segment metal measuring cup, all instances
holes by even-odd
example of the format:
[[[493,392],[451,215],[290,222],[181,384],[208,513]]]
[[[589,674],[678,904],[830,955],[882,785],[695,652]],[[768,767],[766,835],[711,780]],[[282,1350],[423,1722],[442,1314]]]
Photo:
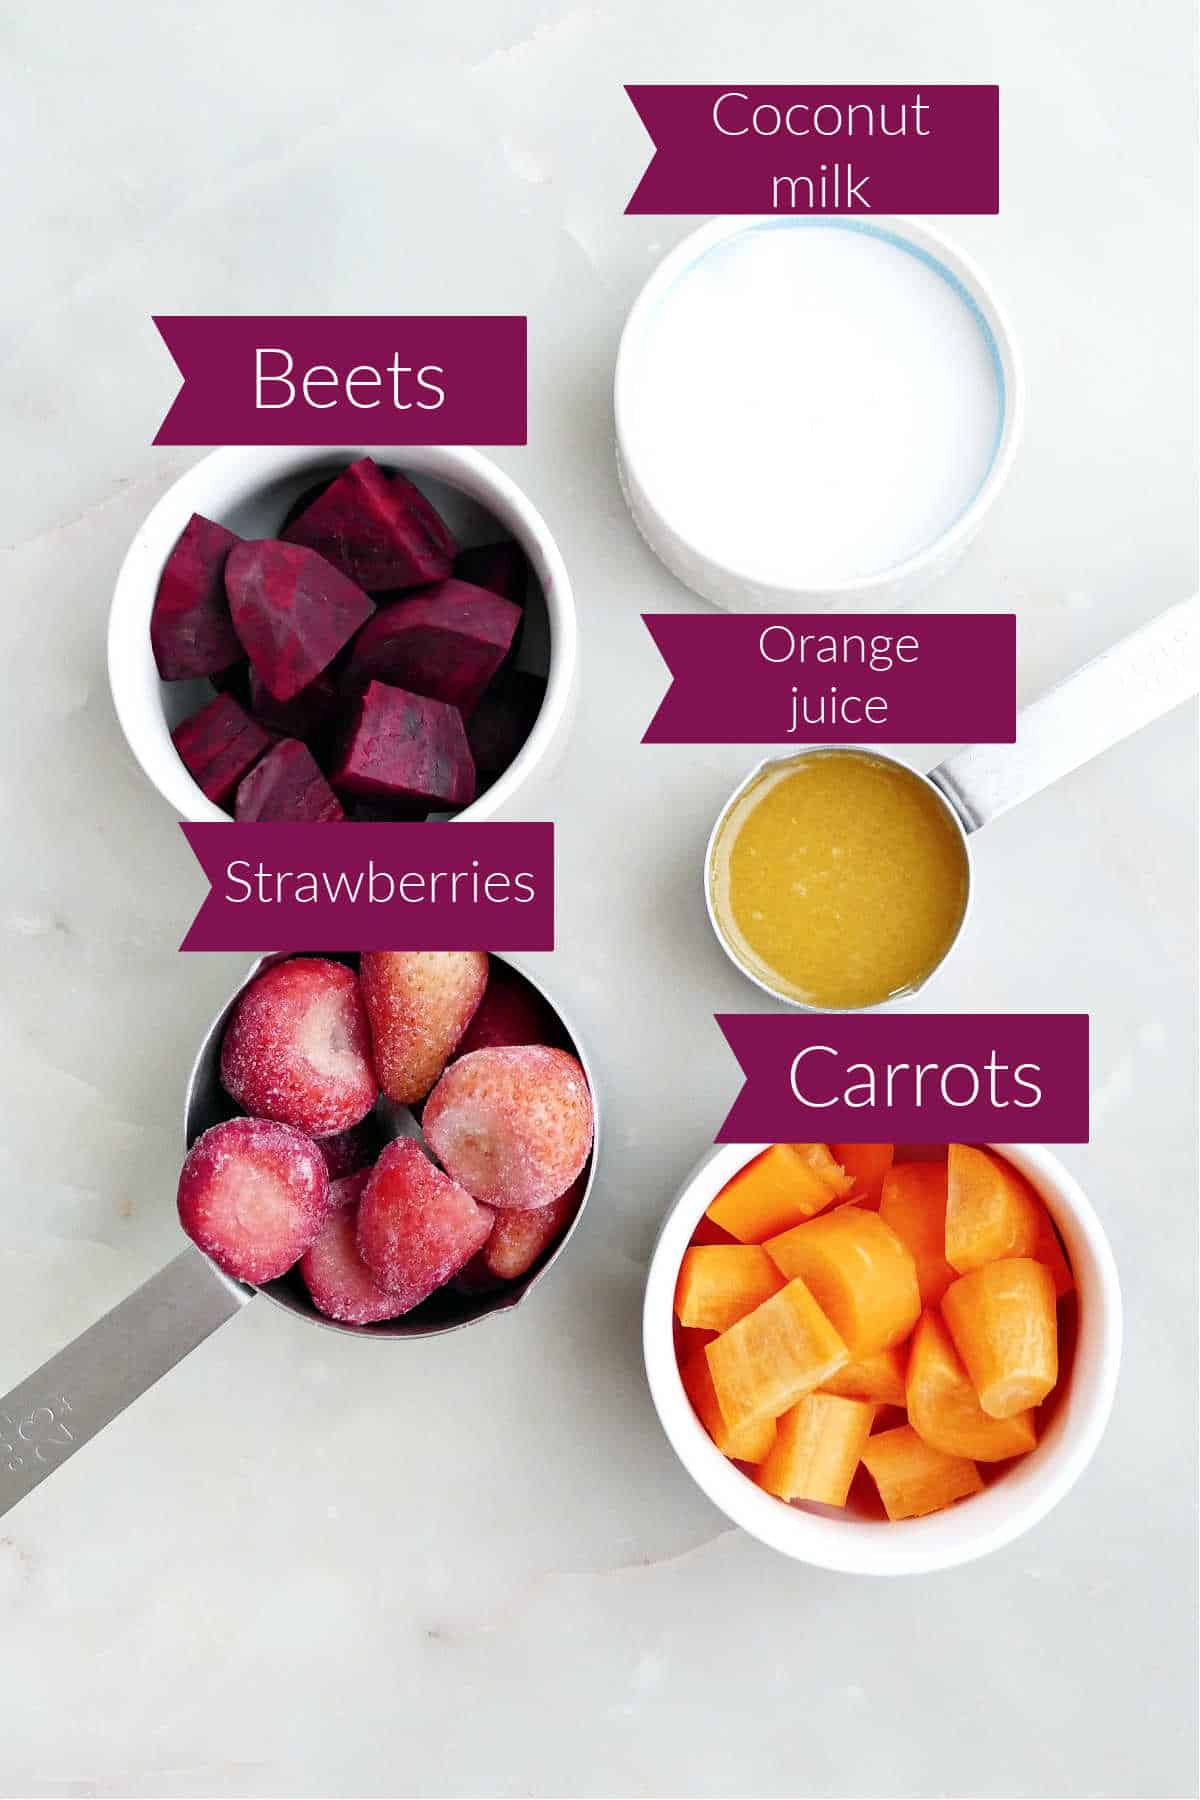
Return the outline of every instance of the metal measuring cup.
[[[513,958],[500,958],[530,981],[558,1019],[584,1069],[592,1095],[596,1133],[579,1207],[564,1233],[529,1274],[492,1292],[469,1294],[444,1287],[407,1315],[365,1326],[336,1322],[317,1311],[296,1270],[257,1288],[225,1274],[191,1243],[169,1263],[0,1400],[0,1517],[190,1352],[258,1295],[329,1331],[376,1339],[427,1338],[471,1325],[487,1316],[516,1309],[548,1273],[576,1229],[594,1185],[599,1127],[595,1080],[576,1034],[560,1010]],[[184,1127],[187,1147],[212,1125],[239,1112],[219,1083],[220,1044],[235,1003],[259,973],[293,953],[265,955],[256,961],[207,1030],[191,1070],[185,1098]],[[381,1099],[376,1109],[386,1137],[421,1135],[412,1112]]]
[[[771,997],[799,1011],[869,1011],[920,992],[945,963],[962,936],[970,910],[973,878],[970,836],[982,826],[1200,692],[1200,595],[1172,606],[1098,656],[1022,710],[1016,720],[1016,743],[964,746],[924,776],[877,746],[811,746],[765,758],[756,764],[723,806],[708,840],[704,865],[705,899],[710,923],[721,947],[740,972]],[[962,845],[967,894],[957,929],[938,962],[915,984],[868,1007],[816,1007],[769,983],[741,958],[722,925],[714,899],[717,851],[725,827],[739,803],[767,769],[800,765],[808,756],[865,755],[897,764],[934,794]]]

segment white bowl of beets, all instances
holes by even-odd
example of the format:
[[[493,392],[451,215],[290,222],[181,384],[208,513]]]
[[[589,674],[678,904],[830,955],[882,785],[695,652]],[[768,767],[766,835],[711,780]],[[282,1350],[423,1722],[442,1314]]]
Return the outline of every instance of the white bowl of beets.
[[[369,952],[357,957],[285,956],[262,958],[214,1026],[193,1074],[178,1204],[182,1228],[227,1278],[262,1290],[289,1309],[341,1329],[407,1337],[448,1330],[519,1302],[562,1249],[588,1197],[594,1164],[595,1113],[589,1076],[567,1027],[538,988],[509,963],[481,952]]]
[[[204,457],[165,494],[139,529],[118,576],[109,623],[109,676],[117,714],[134,756],[165,799],[187,820],[418,820],[492,816],[560,743],[573,701],[576,626],[566,569],[541,515],[502,470],[473,449],[414,445],[401,449],[226,448]]]

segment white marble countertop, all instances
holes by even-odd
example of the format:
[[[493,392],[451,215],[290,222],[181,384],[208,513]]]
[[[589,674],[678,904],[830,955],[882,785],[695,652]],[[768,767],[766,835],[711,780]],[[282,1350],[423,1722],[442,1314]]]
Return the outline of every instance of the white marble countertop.
[[[950,1009],[1083,1009],[1093,1014],[1094,1142],[1064,1152],[1105,1218],[1123,1272],[1129,1335],[1116,1411],[1101,1453],[1068,1501],[1028,1537],[986,1562],[935,1578],[875,1583],[793,1566],[727,1527],[679,1469],[652,1416],[639,1358],[639,1301],[647,1254],[666,1201],[728,1109],[737,1077],[710,1015],[758,1004],[709,937],[696,868],[713,810],[753,753],[639,745],[665,679],[638,613],[693,604],[636,540],[614,480],[608,386],[620,320],[646,273],[687,222],[622,216],[646,153],[624,80],[999,81],[1002,90],[1003,214],[950,223],[1007,297],[1028,362],[1028,437],[984,537],[928,604],[1016,609],[1023,698],[1195,585],[1191,7],[1095,7],[1082,0],[777,5],[776,0],[485,0],[423,9],[364,0],[52,7],[15,0],[5,13],[6,270],[3,764],[1,1392],[173,1254],[182,1090],[193,1045],[244,960],[175,953],[203,886],[171,818],[124,751],[106,693],[102,633],[115,566],[141,515],[193,454],[149,447],[174,385],[150,312],[527,311],[531,354],[529,447],[495,453],[544,510],[574,576],[583,636],[580,716],[560,772],[521,809],[559,825],[560,947],[544,971],[588,1036],[608,1105],[603,1174],[587,1218],[554,1277],[517,1316],[439,1342],[363,1347],[253,1305],[0,1524],[0,1787],[9,1795],[1186,1795],[1194,1783],[1194,708],[1178,713],[987,829],[971,937],[926,1001]]]

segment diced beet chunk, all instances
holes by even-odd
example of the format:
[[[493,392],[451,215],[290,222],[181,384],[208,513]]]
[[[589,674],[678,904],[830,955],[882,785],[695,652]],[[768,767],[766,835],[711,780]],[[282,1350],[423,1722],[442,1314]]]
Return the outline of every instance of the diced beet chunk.
[[[228,694],[219,694],[196,713],[181,723],[172,734],[172,742],[193,779],[209,799],[222,806],[272,742],[269,736]]]
[[[280,538],[284,538],[290,525],[303,514],[328,487],[336,476],[328,476],[304,488],[290,504],[279,526],[277,534]]]
[[[374,679],[457,706],[466,715],[472,710],[505,659],[521,619],[520,609],[494,592],[452,578],[381,608],[356,637],[342,679],[350,692]]]
[[[527,739],[540,712],[546,691],[546,680],[523,670],[510,668],[501,671],[472,712],[467,725],[468,739],[479,776],[485,782],[495,778],[511,764]]]
[[[240,661],[226,669],[210,676],[211,682],[217,692],[231,695],[244,710],[252,712],[251,669],[248,661],[243,654]],[[260,719],[259,723],[266,725],[266,721]]]
[[[250,671],[248,686],[248,702],[251,713],[267,729],[283,736],[306,740],[327,724],[336,709],[339,698],[337,683],[328,669],[317,676],[288,701],[277,701],[254,670]]]
[[[460,552],[454,562],[454,576],[461,580],[489,590],[519,606],[523,606],[527,590],[528,564],[522,548],[513,539],[471,547]]]
[[[344,819],[343,809],[308,748],[296,739],[285,739],[276,744],[244,778],[237,789],[235,815],[238,821],[288,820],[306,822],[335,822]]]
[[[227,558],[225,578],[234,626],[256,672],[274,700],[289,701],[318,676],[374,610],[374,604],[363,590],[313,550],[276,540],[242,542]]]
[[[435,810],[467,806],[475,796],[475,774],[461,715],[455,707],[372,680],[355,709],[348,735],[329,778],[336,788],[364,796],[417,801]]]
[[[451,573],[456,547],[452,534],[424,495],[402,475],[388,477],[370,457],[353,462],[321,492],[303,512],[283,529],[286,541],[317,551],[348,577],[370,592],[417,586],[442,579]]]
[[[243,651],[232,622],[224,584],[224,571],[228,555],[241,540],[226,528],[194,513],[170,553],[159,582],[151,618],[151,645],[159,673],[165,681],[212,675],[241,660]]]

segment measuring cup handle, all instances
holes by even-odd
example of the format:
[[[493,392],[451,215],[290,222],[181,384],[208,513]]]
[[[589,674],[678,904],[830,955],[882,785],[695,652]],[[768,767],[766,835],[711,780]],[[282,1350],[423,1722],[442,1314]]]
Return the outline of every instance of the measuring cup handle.
[[[1015,745],[971,745],[952,753],[928,777],[944,792],[971,832],[1196,694],[1200,686],[1200,595],[1176,604],[1084,666],[1017,714]]]
[[[188,1248],[0,1400],[0,1517],[239,1309],[253,1295],[224,1280],[198,1250]]]

